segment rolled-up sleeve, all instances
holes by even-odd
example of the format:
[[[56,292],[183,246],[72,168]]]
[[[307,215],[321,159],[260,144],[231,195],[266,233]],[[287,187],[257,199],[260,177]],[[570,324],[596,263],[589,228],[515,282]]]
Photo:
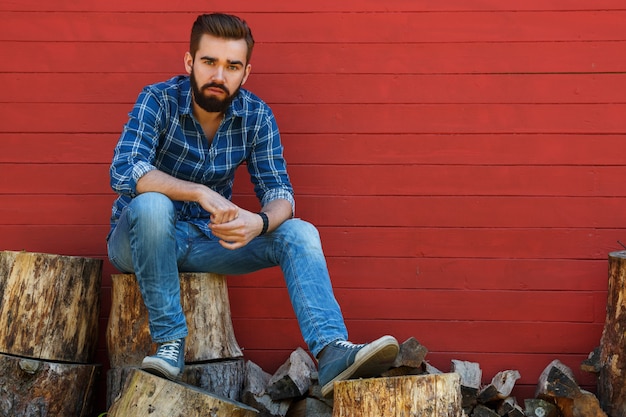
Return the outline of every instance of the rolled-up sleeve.
[[[274,116],[268,108],[268,113],[260,119],[256,131],[253,150],[250,155],[247,165],[254,187],[255,193],[262,206],[276,199],[285,199],[291,204],[293,216],[295,213],[295,202],[293,189],[287,172],[287,168],[283,153],[283,147],[280,138],[280,134]]]
[[[116,193],[133,197],[137,194],[136,187],[137,183],[142,176],[155,169],[154,163],[158,142],[160,126],[163,115],[162,107],[155,96],[145,89],[140,94],[133,108],[129,114],[129,118],[123,129],[121,136],[115,148],[110,171],[110,186]]]

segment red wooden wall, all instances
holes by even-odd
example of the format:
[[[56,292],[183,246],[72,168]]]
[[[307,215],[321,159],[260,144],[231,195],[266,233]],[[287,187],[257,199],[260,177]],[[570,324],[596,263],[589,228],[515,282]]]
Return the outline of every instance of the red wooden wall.
[[[555,357],[572,367],[583,385],[593,391],[595,380],[577,368],[599,341],[604,322],[608,252],[621,249],[616,240],[626,240],[626,153],[623,149],[626,126],[626,4],[620,0],[490,0],[476,1],[380,0],[293,2],[275,0],[223,2],[120,1],[0,1],[0,250],[23,250],[104,258],[112,193],[108,186],[108,166],[120,129],[141,86],[182,72],[190,25],[199,12],[222,11],[237,13],[251,23],[257,43],[248,87],[275,108],[298,200],[297,215],[319,225],[337,293],[353,340],[362,342],[389,332],[402,341],[412,335],[429,348],[428,360],[439,369],[448,370],[451,358],[481,362],[485,383],[499,370],[519,369],[518,396],[531,396],[541,370]],[[237,337],[247,357],[272,373],[302,341],[278,269],[229,279],[232,310]],[[106,365],[104,334],[110,301],[110,264],[104,262],[99,360]],[[236,198],[240,204],[255,206],[242,171]]]

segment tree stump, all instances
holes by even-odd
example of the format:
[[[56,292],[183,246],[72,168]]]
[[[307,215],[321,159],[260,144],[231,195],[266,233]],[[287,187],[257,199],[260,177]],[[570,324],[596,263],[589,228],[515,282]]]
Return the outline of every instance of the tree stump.
[[[101,282],[102,260],[37,253],[2,251],[0,255],[0,352],[32,358],[79,363],[87,363],[91,361],[95,352],[98,335],[98,319],[100,307],[99,297]]]
[[[608,296],[605,323],[601,339],[600,356],[600,370],[598,380],[598,398],[603,410],[612,416],[626,416],[626,385],[624,381],[626,377],[626,251],[610,252],[609,259]]]
[[[174,416],[197,417],[209,416],[216,417],[250,417],[259,415],[256,410],[242,403],[236,402],[225,398],[210,394],[195,387],[161,378],[140,370],[134,370],[129,376],[121,396],[108,411],[108,417],[169,417]]]
[[[460,376],[454,372],[445,374],[406,376],[400,377],[359,379],[336,382],[334,388],[334,400],[333,417],[351,417],[355,416],[364,417],[399,417],[409,415],[414,415],[424,417],[460,417],[462,414],[460,384]]]
[[[13,417],[38,417],[45,416],[68,417],[86,417],[91,415],[93,400],[93,387],[100,369],[99,365],[76,364],[51,362],[8,355],[0,354],[0,416]]]
[[[228,294],[225,276],[207,273],[180,273],[181,301],[188,325],[189,334],[186,340],[185,359],[186,363],[195,363],[220,359],[228,359],[242,357],[242,352],[235,338],[232,324]],[[112,279],[112,302],[107,331],[107,343],[111,368],[139,365],[145,356],[154,352],[156,347],[149,334],[147,311],[143,303],[140,291],[134,274],[113,274]]]
[[[216,395],[235,401],[240,401],[245,378],[245,362],[243,358],[236,359],[196,364],[187,365],[184,370],[181,378],[181,382],[197,387]],[[139,367],[124,367],[120,368],[110,368],[107,374],[107,407],[110,407],[121,393],[127,378]]]

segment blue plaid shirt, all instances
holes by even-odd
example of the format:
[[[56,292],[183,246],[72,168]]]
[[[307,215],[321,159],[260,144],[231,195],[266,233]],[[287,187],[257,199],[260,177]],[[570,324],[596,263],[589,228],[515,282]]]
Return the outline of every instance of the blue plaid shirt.
[[[177,178],[206,185],[229,200],[232,196],[232,189],[236,168],[245,162],[256,194],[262,206],[275,199],[285,199],[295,206],[292,187],[287,172],[278,128],[271,109],[260,99],[248,91],[242,89],[229,107],[210,146],[201,127],[192,114],[192,96],[189,76],[177,76],[167,81],[145,87],[139,95],[115,149],[110,171],[111,188],[120,195],[113,204],[111,226],[112,231],[122,211],[137,194],[136,187],[137,181],[149,171],[157,169]],[[207,234],[210,214],[195,202],[175,201],[178,219],[192,222]]]

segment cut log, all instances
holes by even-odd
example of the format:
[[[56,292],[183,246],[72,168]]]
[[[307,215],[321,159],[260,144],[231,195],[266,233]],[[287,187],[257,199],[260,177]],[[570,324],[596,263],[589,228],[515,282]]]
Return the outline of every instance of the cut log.
[[[237,359],[187,365],[184,370],[181,379],[182,382],[202,389],[210,393],[236,401],[240,401],[245,377],[245,362],[243,358]],[[110,407],[116,399],[121,393],[127,379],[137,367],[124,367],[122,368],[111,368],[107,373],[107,407]]]
[[[307,393],[311,384],[312,373],[316,372],[315,364],[310,356],[300,347],[291,353],[289,358],[272,376],[269,381],[266,391],[274,401],[278,400],[298,398]]]
[[[426,361],[424,361],[424,365],[425,371],[427,374],[440,374],[444,373],[444,372],[431,365],[431,364]]]
[[[420,344],[415,338],[411,337],[401,344],[400,343],[399,352],[391,368],[380,375],[382,377],[406,376],[411,375],[420,375],[426,373],[426,364],[423,362],[428,352],[427,348]]]
[[[544,400],[540,399],[525,399],[525,415],[529,417],[558,417],[558,411],[555,405]]]
[[[472,362],[456,360],[451,360],[451,371],[459,374],[460,378],[460,382],[461,386],[463,386],[479,390],[481,386],[482,380],[482,371],[479,364]]]
[[[507,413],[507,417],[524,417],[525,415],[524,411],[519,405],[515,404],[513,409]]]
[[[479,405],[474,408],[474,409],[472,413],[472,417],[501,417],[498,413],[491,409],[483,405]]]
[[[258,411],[244,404],[211,394],[196,387],[158,377],[140,370],[133,370],[129,377],[120,397],[114,402],[107,415],[109,417],[169,417],[173,416],[200,417],[209,415],[215,417],[250,417],[258,415]]]
[[[509,412],[513,411],[515,407],[517,404],[515,397],[508,397],[501,401],[498,406],[495,410],[500,416],[504,416],[508,414]]]
[[[600,406],[598,399],[591,393],[585,390],[581,390],[574,378],[572,370],[558,360],[554,360],[546,367],[540,376],[536,393],[536,397],[555,403],[564,417],[606,417]]]
[[[601,349],[598,345],[593,351],[589,353],[588,358],[584,360],[581,364],[581,370],[587,372],[596,374],[600,372],[600,359]]]
[[[374,378],[349,380],[336,382],[334,388],[334,402],[333,417],[381,417],[397,417],[409,415],[418,415],[422,417],[460,417],[463,412],[461,406],[460,379],[458,374],[454,373],[444,373],[446,374],[410,376],[387,378]]]
[[[400,367],[421,368],[424,360],[429,350],[413,337],[411,337],[400,345],[399,352],[392,366],[395,367]]]
[[[481,386],[482,376],[482,371],[478,363],[456,360],[451,360],[451,371],[459,374],[460,378],[462,401],[462,407],[466,414],[469,414],[478,403],[477,399],[479,390]]]
[[[242,395],[242,402],[260,411],[261,415],[265,417],[282,417],[286,416],[292,402],[291,400],[284,400],[276,401],[272,400],[268,393],[266,392],[266,388],[272,376],[250,360],[246,364],[246,378]]]
[[[0,256],[0,352],[44,360],[80,363],[92,363],[97,344],[102,260],[28,252],[1,251]]]
[[[598,377],[598,398],[603,410],[612,416],[626,416],[626,385],[624,381],[626,377],[626,251],[611,252],[609,258],[608,297],[607,301],[605,322],[600,345],[600,371]]]
[[[539,378],[538,384],[535,395],[537,398],[546,397],[550,398],[555,397],[574,398],[580,395],[580,389],[575,379],[571,369],[557,359],[552,361],[543,371]]]
[[[285,417],[332,417],[333,408],[324,402],[314,398],[305,398],[296,402],[292,403]]]
[[[567,398],[555,398],[555,402],[559,409],[563,417],[607,417],[607,414],[601,409],[599,401],[595,395],[585,390],[580,390],[579,395],[573,399]]]
[[[100,370],[100,365],[59,363],[8,355],[0,353],[0,416],[21,417],[38,417],[43,416],[86,417],[91,415],[93,403],[93,387]]]
[[[512,391],[515,386],[516,381],[521,378],[519,371],[515,370],[508,370],[499,372],[492,378],[491,385],[495,387],[497,392],[497,399],[501,400],[509,397]]]
[[[195,363],[221,359],[229,359],[242,357],[242,352],[236,341],[232,324],[226,277],[222,275],[203,273],[180,273],[181,301],[188,325],[189,334],[186,340],[185,359],[186,363]],[[107,330],[107,343],[111,368],[120,368],[139,365],[145,356],[154,352],[156,347],[149,334],[147,311],[143,303],[137,282],[134,274],[113,274],[112,279],[112,293],[111,310]]]

